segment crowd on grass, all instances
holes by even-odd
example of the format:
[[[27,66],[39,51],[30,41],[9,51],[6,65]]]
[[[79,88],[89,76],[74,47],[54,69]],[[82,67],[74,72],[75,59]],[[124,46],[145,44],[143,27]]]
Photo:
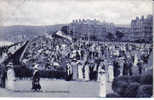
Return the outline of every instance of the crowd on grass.
[[[65,39],[59,38],[49,38],[42,36],[40,36],[29,44],[25,52],[21,63],[20,67],[15,67],[13,68],[15,72],[15,76],[20,78],[33,77],[33,70],[34,66],[38,65],[39,72],[40,77],[47,78],[65,79],[67,81],[100,81],[104,80],[112,83],[112,88],[116,93],[106,95],[109,97],[128,96],[127,93],[123,95],[123,89],[129,89],[128,85],[136,86],[132,89],[136,89],[136,94],[131,95],[132,97],[137,96],[137,90],[141,84],[144,84],[143,80],[141,77],[143,74],[152,69],[152,44],[146,43],[142,43],[120,42],[109,42],[89,41],[85,41],[80,39],[75,41],[71,42]],[[134,80],[132,81],[137,83],[131,83],[133,78]],[[3,78],[2,73],[0,78]],[[3,72],[1,69],[1,73]],[[117,87],[120,86],[120,88]],[[16,66],[18,65],[13,65]]]

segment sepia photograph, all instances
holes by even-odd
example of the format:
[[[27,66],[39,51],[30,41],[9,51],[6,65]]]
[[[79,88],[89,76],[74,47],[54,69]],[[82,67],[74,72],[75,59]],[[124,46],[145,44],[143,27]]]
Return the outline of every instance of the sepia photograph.
[[[79,97],[81,98],[85,97],[96,98],[151,98],[153,95],[153,22],[153,12],[154,0],[0,0],[0,97],[51,97],[49,98],[58,97],[71,97],[75,98]]]

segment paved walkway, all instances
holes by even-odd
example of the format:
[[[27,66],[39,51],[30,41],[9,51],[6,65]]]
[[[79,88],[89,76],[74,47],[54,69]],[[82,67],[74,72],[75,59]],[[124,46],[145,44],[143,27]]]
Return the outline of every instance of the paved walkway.
[[[41,79],[42,92],[32,92],[31,89],[31,82],[32,81],[28,80],[17,81],[15,87],[16,85],[16,90],[15,92],[11,91],[9,91],[6,89],[4,89],[0,88],[0,96],[3,97],[99,97],[99,83],[97,82],[92,81],[88,82],[73,81],[57,80],[51,80]]]

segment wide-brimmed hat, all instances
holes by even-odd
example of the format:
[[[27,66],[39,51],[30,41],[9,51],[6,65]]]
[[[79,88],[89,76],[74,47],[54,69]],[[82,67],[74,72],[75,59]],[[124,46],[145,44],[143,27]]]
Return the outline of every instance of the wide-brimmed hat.
[[[13,68],[13,64],[14,63],[10,62],[6,65],[8,66],[6,67]]]
[[[81,61],[77,61],[77,64],[82,65],[82,62]]]
[[[104,73],[105,73],[105,69],[102,69],[101,72]]]
[[[34,67],[34,70],[38,70],[38,65],[37,63]]]

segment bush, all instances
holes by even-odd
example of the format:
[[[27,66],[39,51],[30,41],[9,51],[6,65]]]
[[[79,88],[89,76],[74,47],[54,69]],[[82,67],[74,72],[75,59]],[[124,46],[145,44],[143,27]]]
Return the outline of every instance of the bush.
[[[130,76],[128,81],[130,82],[128,83],[135,82],[140,83],[141,76],[137,75],[139,76]]]
[[[137,93],[137,97],[151,97],[153,93],[152,91],[153,89],[152,85],[142,85],[138,88]]]
[[[131,83],[130,83],[124,92],[125,92],[124,95],[124,97],[136,97],[137,93],[137,90],[140,85],[139,83],[135,82]]]
[[[140,82],[142,84],[147,84],[152,85],[153,83],[153,75],[152,71],[148,71],[144,73],[143,74],[141,77]]]
[[[120,97],[118,94],[114,93],[110,93],[105,96],[108,98],[113,98]]]
[[[117,92],[122,98],[124,96],[124,92],[128,85],[128,83],[124,81],[120,81],[122,80],[115,82],[117,83],[113,86],[113,90],[116,94]]]
[[[113,82],[112,83],[112,88],[115,93],[119,94],[120,97],[150,97],[152,96],[152,92],[153,76],[153,72],[152,70],[148,70],[148,71],[143,73],[142,75],[134,76],[122,76],[115,78]],[[110,97],[114,97],[114,94],[109,94],[106,96]]]
[[[124,81],[128,82],[128,81],[130,77],[131,76],[119,76],[117,79],[117,80]]]
[[[128,83],[128,81],[129,77],[127,76],[122,76],[115,78],[112,83],[112,88],[114,92],[119,85],[120,85],[119,82],[119,81],[123,82]]]

